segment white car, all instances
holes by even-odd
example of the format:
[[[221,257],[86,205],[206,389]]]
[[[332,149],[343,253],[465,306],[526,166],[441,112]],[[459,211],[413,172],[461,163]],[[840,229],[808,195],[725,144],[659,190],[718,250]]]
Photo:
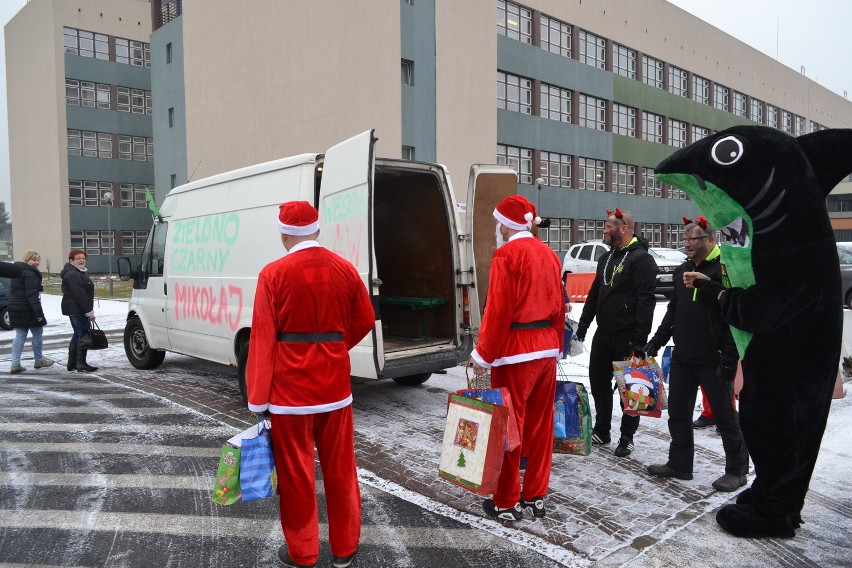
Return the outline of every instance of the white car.
[[[660,256],[664,258],[669,260],[674,261],[681,263],[687,259],[687,255],[683,252],[679,250],[671,248],[661,247],[652,247],[651,250],[655,252]]]
[[[601,240],[591,240],[576,244],[570,247],[563,261],[562,276],[564,281],[566,273],[591,273],[596,271],[599,259],[610,250]],[[658,268],[658,272],[656,280],[656,293],[670,298],[673,291],[673,283],[672,276],[675,270],[682,262],[667,259],[656,253],[654,249],[649,249],[649,253],[656,263]]]

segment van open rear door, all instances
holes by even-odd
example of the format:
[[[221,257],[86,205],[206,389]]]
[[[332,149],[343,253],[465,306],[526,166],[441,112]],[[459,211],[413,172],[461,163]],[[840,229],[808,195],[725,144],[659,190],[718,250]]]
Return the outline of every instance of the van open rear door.
[[[496,248],[495,230],[496,222],[492,214],[497,204],[506,197],[517,194],[517,173],[510,166],[498,165],[475,164],[471,166],[466,207],[466,232],[471,236],[472,256],[474,261],[476,294],[470,296],[471,312],[479,311],[480,321],[484,310],[488,285],[491,259]]]
[[[371,129],[331,148],[325,153],[319,199],[320,244],[348,260],[355,266],[373,300],[374,308],[378,306],[379,291],[373,242],[373,218],[374,144],[376,140]],[[384,365],[384,359],[381,320],[376,319],[374,331],[350,351],[351,372],[353,376],[371,379],[378,378]]]

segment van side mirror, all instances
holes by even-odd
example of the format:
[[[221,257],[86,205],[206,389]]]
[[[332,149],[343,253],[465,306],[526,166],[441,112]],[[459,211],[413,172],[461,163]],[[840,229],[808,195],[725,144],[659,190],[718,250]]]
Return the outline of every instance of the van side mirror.
[[[127,281],[131,279],[132,269],[131,260],[127,257],[118,257],[117,260],[117,265],[118,269],[119,277],[121,281]]]

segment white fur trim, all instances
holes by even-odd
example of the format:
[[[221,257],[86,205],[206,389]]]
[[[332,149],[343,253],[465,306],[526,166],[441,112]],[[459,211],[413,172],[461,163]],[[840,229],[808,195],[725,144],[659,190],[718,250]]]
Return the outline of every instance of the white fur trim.
[[[524,217],[528,222],[532,222],[533,220],[533,214],[530,212],[526,212],[528,213],[525,213]]]
[[[542,221],[541,217],[537,216],[536,216],[534,220],[533,220],[536,225],[540,225],[540,224]]]
[[[351,393],[347,398],[336,402],[325,404],[309,406],[280,406],[269,403],[269,411],[274,414],[304,415],[324,413],[333,411],[351,405],[353,399]]]
[[[530,221],[525,224],[520,224],[510,220],[502,214],[495,208],[493,212],[493,215],[498,222],[510,229],[519,231],[526,230],[532,227]]]
[[[300,226],[289,225],[282,223],[279,219],[278,223],[279,233],[295,236],[305,236],[313,234],[319,230],[319,225],[318,221],[308,225]]]
[[[535,360],[549,358],[558,358],[560,354],[558,349],[549,349],[535,352],[518,354],[499,358],[492,362],[491,366],[500,366],[520,363]]]

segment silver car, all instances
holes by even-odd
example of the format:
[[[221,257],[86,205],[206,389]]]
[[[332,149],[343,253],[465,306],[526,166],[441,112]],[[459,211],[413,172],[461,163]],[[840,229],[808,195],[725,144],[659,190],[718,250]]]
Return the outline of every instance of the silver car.
[[[843,306],[852,310],[852,242],[838,242],[837,246],[842,280]]]

